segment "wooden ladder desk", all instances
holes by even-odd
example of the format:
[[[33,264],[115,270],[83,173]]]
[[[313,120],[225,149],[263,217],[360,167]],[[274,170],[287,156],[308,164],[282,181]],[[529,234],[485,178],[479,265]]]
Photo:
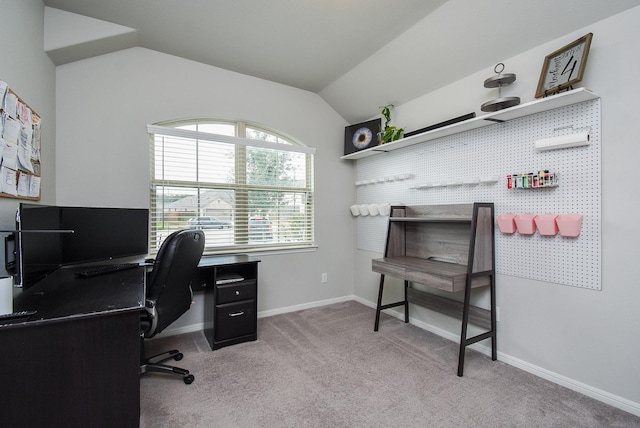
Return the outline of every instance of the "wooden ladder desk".
[[[496,329],[494,203],[405,206],[393,206],[390,213],[384,258],[372,260],[372,270],[381,274],[376,312],[374,331],[378,331],[381,310],[404,305],[405,323],[409,323],[409,302],[462,319],[457,375],[463,376],[465,350],[468,345],[491,338],[492,348],[492,360],[497,360]],[[386,274],[404,280],[404,300],[382,305],[384,282]],[[490,287],[490,309],[479,308],[470,304],[472,288]],[[451,293],[464,293],[462,302],[437,295],[412,287],[410,283],[416,283]],[[467,337],[468,322],[479,326],[488,331],[472,337]]]

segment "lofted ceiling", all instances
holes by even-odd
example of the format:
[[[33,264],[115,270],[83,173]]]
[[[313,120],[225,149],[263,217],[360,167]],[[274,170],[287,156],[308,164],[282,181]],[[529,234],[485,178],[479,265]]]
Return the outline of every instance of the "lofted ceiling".
[[[639,0],[311,0],[44,0],[45,6],[127,27],[132,30],[126,40],[139,46],[317,93],[349,123],[365,120],[379,113],[378,106],[391,102],[401,104],[517,54],[640,4]],[[77,43],[85,56],[90,55],[91,45]],[[95,55],[105,52],[95,49]]]

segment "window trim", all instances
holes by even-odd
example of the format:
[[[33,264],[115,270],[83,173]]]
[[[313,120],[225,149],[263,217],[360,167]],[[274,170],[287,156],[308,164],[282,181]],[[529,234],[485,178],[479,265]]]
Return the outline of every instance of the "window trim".
[[[316,149],[311,147],[288,144],[276,143],[262,140],[258,140],[240,137],[234,137],[225,135],[201,132],[169,127],[153,125],[147,125],[147,132],[154,135],[157,134],[168,136],[217,142],[239,145],[263,148],[309,154],[316,154]],[[282,148],[286,145],[286,149]]]

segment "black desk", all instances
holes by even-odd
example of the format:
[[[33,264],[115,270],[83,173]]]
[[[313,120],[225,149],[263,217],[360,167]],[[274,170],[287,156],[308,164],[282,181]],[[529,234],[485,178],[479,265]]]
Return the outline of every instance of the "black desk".
[[[73,427],[102,426],[139,427],[140,401],[139,376],[140,342],[139,335],[139,313],[144,304],[145,269],[141,268],[88,278],[79,278],[74,275],[75,268],[61,268],[14,298],[14,311],[33,310],[38,312],[27,322],[0,326],[0,389],[2,398],[0,416],[0,427],[55,426]]]

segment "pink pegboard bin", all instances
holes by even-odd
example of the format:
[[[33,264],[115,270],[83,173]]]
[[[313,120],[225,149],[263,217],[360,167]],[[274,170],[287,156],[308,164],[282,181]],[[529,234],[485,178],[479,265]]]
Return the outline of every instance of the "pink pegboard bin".
[[[576,237],[580,235],[583,217],[582,214],[561,214],[556,217],[556,222],[561,236],[566,237]]]
[[[516,214],[500,214],[497,218],[498,227],[501,233],[508,234],[513,234],[516,230],[516,225],[514,219]]]
[[[542,214],[535,216],[534,220],[539,233],[544,236],[555,236],[558,232],[558,227],[556,222],[557,214]]]
[[[530,235],[535,233],[536,227],[534,219],[537,216],[534,214],[519,214],[514,217],[517,228],[519,234],[526,235]]]

